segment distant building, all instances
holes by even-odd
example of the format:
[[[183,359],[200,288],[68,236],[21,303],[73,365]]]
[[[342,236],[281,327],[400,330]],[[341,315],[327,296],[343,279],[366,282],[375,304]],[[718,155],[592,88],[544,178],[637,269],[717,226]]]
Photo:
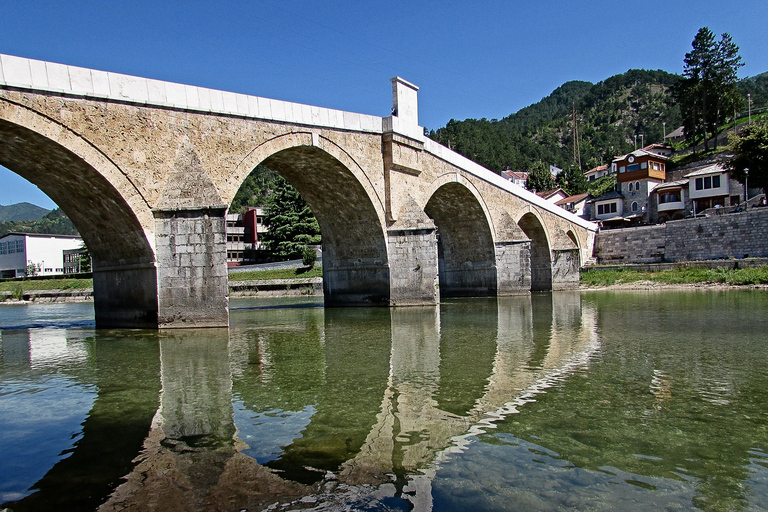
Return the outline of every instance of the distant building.
[[[669,142],[669,143],[682,141],[685,137],[685,133],[684,126],[680,126],[680,127],[669,133],[663,138],[665,143]]]
[[[550,165],[550,173],[554,176],[556,177],[557,175],[563,171],[564,170],[554,165]]]
[[[64,256],[64,250],[78,249],[83,243],[80,236],[26,233],[8,233],[0,238],[0,278],[26,277],[30,268],[34,275],[56,275],[65,273]]]
[[[567,197],[556,202],[555,204],[576,215],[585,219],[590,219],[591,213],[590,203],[591,195],[588,193],[584,193]]]
[[[654,193],[656,196],[656,222],[663,222],[685,218],[686,214],[686,204],[689,198],[688,189],[688,180],[684,179],[661,184],[654,189]]]
[[[72,274],[91,271],[92,265],[85,259],[90,257],[86,248],[84,247],[80,247],[75,249],[67,249],[63,251],[64,270],[64,274]],[[88,266],[84,265],[84,262],[89,265]]]
[[[719,164],[712,164],[689,173],[683,177],[688,180],[688,189],[694,214],[710,208],[721,207],[735,205],[746,198],[743,185],[736,181],[731,179],[729,173]]]
[[[638,149],[628,154],[614,158],[611,164],[616,173],[617,181],[617,187],[616,192],[623,198],[622,211],[623,220],[633,223],[648,222],[652,219],[649,211],[651,207],[649,200],[654,189],[666,180],[666,164],[668,157],[646,149]]]
[[[528,177],[529,173],[525,171],[518,171],[506,170],[501,173],[502,177],[503,177],[511,182],[524,188]]]
[[[536,192],[536,195],[550,202],[555,203],[567,197],[565,192],[560,188],[555,189],[546,191],[542,191]]]
[[[654,143],[643,148],[643,150],[651,152],[668,158],[671,157],[675,150],[671,146],[664,144]]]
[[[268,260],[268,253],[259,238],[269,229],[263,224],[264,214],[264,209],[259,207],[249,207],[244,214],[234,214],[228,213],[226,217],[227,259],[228,266],[235,266],[258,263]]]
[[[594,168],[589,170],[585,172],[585,176],[590,183],[610,174],[610,167],[606,164]]]

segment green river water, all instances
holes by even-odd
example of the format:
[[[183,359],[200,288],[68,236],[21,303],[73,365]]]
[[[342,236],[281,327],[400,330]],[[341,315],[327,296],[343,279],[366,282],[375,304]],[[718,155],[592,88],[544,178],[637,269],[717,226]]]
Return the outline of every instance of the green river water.
[[[0,507],[15,511],[380,510],[454,511],[551,510],[767,510],[768,500],[768,295],[763,291],[547,292],[509,298],[448,300],[436,308],[323,308],[321,301],[309,299],[232,300],[229,329],[162,331],[94,329],[91,304],[0,305]]]

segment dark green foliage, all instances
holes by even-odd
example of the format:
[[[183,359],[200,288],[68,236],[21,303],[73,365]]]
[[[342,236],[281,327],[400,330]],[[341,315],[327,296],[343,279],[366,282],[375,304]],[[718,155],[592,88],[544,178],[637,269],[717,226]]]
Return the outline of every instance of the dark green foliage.
[[[552,190],[557,188],[557,184],[547,165],[540,161],[534,164],[529,170],[529,174],[526,183],[526,188],[531,191],[536,192]]]
[[[693,144],[700,135],[703,139],[705,152],[709,149],[709,137],[718,131],[718,127],[724,123],[727,116],[731,115],[743,105],[743,98],[736,87],[738,70],[743,64],[738,53],[739,49],[728,33],[722,34],[720,41],[716,41],[714,33],[707,27],[702,27],[697,33],[692,43],[692,50],[685,55],[683,77],[673,89],[673,95],[681,109],[687,140]]]
[[[564,190],[568,196],[580,194],[587,192],[589,187],[589,183],[583,171],[576,166],[572,166],[558,174],[557,179],[558,186]]]
[[[314,267],[314,265],[317,259],[317,253],[313,247],[305,246],[302,250],[302,262],[304,266],[310,268]]]
[[[678,81],[679,76],[660,70],[630,70],[594,85],[587,82],[568,82],[541,101],[501,120],[469,119],[462,121],[451,120],[446,126],[430,133],[430,137],[497,173],[507,169],[521,170],[529,168],[533,162],[540,161],[566,169],[574,165],[573,146],[572,112],[575,104],[577,114],[581,160],[592,167],[635,149],[634,141],[646,143],[663,142],[664,122],[669,133],[681,124],[679,109],[668,93],[670,86]]]
[[[265,206],[269,197],[273,190],[279,177],[278,175],[266,167],[259,165],[252,172],[244,181],[234,198],[229,209],[230,213],[243,213],[248,206],[259,207]]]
[[[748,186],[756,188],[762,188],[764,192],[768,194],[768,120],[764,119],[747,126],[739,135],[732,135],[729,142],[729,148],[734,154],[734,158],[726,162],[725,166],[729,171],[732,177],[744,184],[748,172]]]
[[[275,180],[275,186],[267,201],[264,223],[270,229],[264,234],[262,239],[278,258],[295,259],[302,258],[303,251],[308,245],[321,243],[320,231],[318,223],[309,207],[295,188],[278,175]]]
[[[89,251],[87,247],[83,241],[80,247],[82,251],[79,258],[80,268],[80,272],[91,272],[92,268],[91,267],[91,256]]]
[[[758,109],[768,107],[768,71],[764,73],[739,81],[736,86],[743,99],[747,98],[747,94],[751,95],[753,113]],[[745,99],[742,107],[742,111],[748,107]]]
[[[0,236],[4,235],[10,232],[75,235],[78,235],[76,228],[64,213],[60,209],[56,208],[45,215],[42,219],[33,221],[0,222]]]
[[[607,194],[615,189],[616,183],[617,183],[615,175],[608,175],[601,178],[589,184],[588,191],[594,198],[597,198]]]

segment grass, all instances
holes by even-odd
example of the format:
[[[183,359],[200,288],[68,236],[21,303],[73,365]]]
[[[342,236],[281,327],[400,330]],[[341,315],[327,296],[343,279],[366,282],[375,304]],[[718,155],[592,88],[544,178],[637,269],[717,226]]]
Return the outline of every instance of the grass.
[[[648,281],[663,284],[716,284],[747,285],[768,284],[768,265],[754,268],[732,269],[709,269],[697,267],[687,267],[670,270],[657,271],[613,270],[582,272],[580,281],[582,285],[596,287],[644,281]]]
[[[83,289],[92,288],[92,279],[77,279],[70,278],[66,279],[54,279],[38,280],[12,281],[0,282],[0,291],[9,292],[16,294],[23,294],[23,291],[28,290],[76,289]]]
[[[284,279],[307,278],[322,277],[322,267],[316,266],[310,269],[306,268],[276,269],[277,270],[251,271],[234,273],[230,273],[229,278],[230,281],[246,281],[276,279]]]

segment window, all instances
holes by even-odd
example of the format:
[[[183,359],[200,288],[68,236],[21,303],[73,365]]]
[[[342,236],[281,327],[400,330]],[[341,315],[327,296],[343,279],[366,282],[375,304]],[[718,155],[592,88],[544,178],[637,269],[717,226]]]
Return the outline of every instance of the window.
[[[677,191],[672,192],[660,193],[659,198],[659,203],[662,204],[676,202],[680,201]]]
[[[633,183],[630,182],[629,186],[629,190],[630,192],[633,191]]]
[[[654,170],[661,170],[661,164],[657,162],[651,162],[651,168]]]
[[[604,205],[598,205],[598,215],[603,215],[604,213]]]
[[[19,253],[24,252],[24,240],[16,240],[16,244],[15,242],[16,248],[16,252]]]
[[[714,176],[709,176],[702,178],[696,178],[695,183],[695,189],[700,190],[718,188],[721,186],[721,182],[720,175]]]
[[[638,191],[639,191],[640,187],[640,183],[639,181],[635,183],[635,190]]]
[[[622,173],[624,173],[626,169],[624,168],[626,167],[622,166],[619,168],[619,172]]]
[[[634,212],[638,211],[638,204],[637,202],[633,202],[631,206],[632,211]]]
[[[7,243],[5,242],[0,242],[0,254],[7,254]]]
[[[627,166],[627,172],[631,172],[639,170],[639,165],[640,164],[636,163]]]
[[[617,203],[611,203],[610,207],[611,209],[611,213],[616,213],[617,211]]]
[[[647,169],[648,165],[647,166],[647,162],[642,162],[640,168],[643,169]]]

